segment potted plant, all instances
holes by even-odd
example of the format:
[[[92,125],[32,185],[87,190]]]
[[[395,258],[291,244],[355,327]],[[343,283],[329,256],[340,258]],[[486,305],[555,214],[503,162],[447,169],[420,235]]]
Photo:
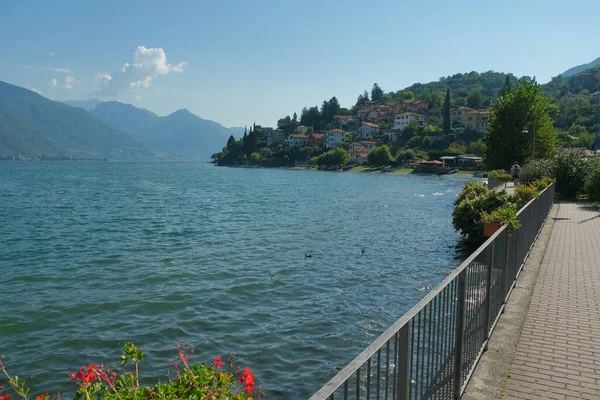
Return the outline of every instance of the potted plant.
[[[497,209],[491,212],[483,212],[481,215],[481,219],[483,223],[484,233],[483,231],[484,237],[491,237],[504,223],[513,229],[517,229],[521,227],[520,223],[517,216],[517,210],[515,204],[508,204]]]

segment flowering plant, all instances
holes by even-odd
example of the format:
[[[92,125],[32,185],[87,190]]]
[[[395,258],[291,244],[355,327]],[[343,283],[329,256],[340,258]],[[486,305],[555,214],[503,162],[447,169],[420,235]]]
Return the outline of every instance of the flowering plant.
[[[230,356],[227,369],[221,369],[225,363],[220,356],[215,357],[211,365],[190,363],[188,354],[194,354],[193,348],[188,351],[188,345],[178,346],[179,362],[170,361],[176,373],[176,378],[169,377],[165,383],[160,382],[150,387],[139,385],[139,364],[144,358],[145,354],[132,343],[125,343],[124,348],[124,353],[121,357],[121,366],[125,366],[129,362],[133,363],[134,370],[119,374],[111,367],[92,364],[83,367],[76,373],[69,372],[67,376],[79,386],[74,399],[134,400],[149,399],[225,399],[250,400],[254,392],[259,400],[264,394],[259,387],[255,385],[255,376],[249,368],[244,368],[242,374],[236,378],[232,370],[234,355]],[[17,395],[26,400],[30,400],[28,396],[29,390],[17,376],[11,376],[7,371],[4,363],[5,359],[3,355],[0,364],[0,369],[6,377],[9,385]],[[35,397],[36,400],[50,400],[50,395],[46,392]],[[11,394],[3,394],[3,388],[0,386],[0,400],[10,400]],[[58,393],[53,396],[55,400],[60,400],[62,396]],[[237,370],[242,370],[242,366],[238,366]]]

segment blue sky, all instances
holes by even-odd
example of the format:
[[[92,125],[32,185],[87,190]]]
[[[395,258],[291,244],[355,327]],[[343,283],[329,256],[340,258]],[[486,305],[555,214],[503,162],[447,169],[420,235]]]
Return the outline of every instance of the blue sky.
[[[572,66],[591,61],[600,56],[600,26],[592,18],[600,13],[600,0],[582,0],[571,2],[549,0],[491,1],[485,0],[423,1],[381,0],[375,2],[342,0],[164,1],[48,1],[2,0],[0,15],[0,80],[41,91],[43,95],[55,100],[98,98],[126,102],[166,115],[182,107],[227,126],[243,126],[255,122],[268,126],[275,125],[278,118],[300,112],[303,106],[320,105],[323,100],[336,95],[343,106],[351,107],[360,93],[377,82],[385,91],[396,91],[417,82],[429,82],[454,73],[491,70],[533,76],[543,83]]]

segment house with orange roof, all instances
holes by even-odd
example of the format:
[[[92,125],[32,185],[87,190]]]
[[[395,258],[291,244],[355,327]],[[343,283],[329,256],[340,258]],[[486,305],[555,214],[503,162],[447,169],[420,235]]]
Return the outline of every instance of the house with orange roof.
[[[465,120],[464,124],[466,128],[473,130],[479,133],[485,133],[487,130],[487,125],[490,115],[490,111],[486,109],[481,110],[477,110],[467,111],[465,114]]]
[[[324,143],[324,135],[322,134],[318,134],[312,133],[314,134],[309,135],[309,144],[310,146],[319,147],[323,147]]]
[[[345,127],[349,125],[348,124],[354,121],[354,117],[353,116],[337,115],[335,116],[334,117],[334,121],[338,124]]]
[[[367,162],[368,156],[370,152],[369,150],[362,148],[364,149],[357,149],[349,150],[348,155],[348,159],[350,164],[362,165],[363,164]]]
[[[371,139],[378,135],[381,131],[381,128],[377,125],[373,123],[369,122],[363,122],[359,128],[357,130],[360,139]]]
[[[290,150],[291,149],[303,147],[308,145],[309,141],[309,137],[307,135],[301,134],[291,134],[286,137],[285,141],[285,145],[286,149]]]

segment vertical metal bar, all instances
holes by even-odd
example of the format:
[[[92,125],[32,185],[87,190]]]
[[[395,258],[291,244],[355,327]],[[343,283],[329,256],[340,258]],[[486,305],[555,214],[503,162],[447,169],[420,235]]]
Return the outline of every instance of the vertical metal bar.
[[[456,311],[455,349],[454,372],[454,399],[460,399],[461,395],[462,377],[462,364],[463,342],[464,317],[465,303],[465,269],[458,275],[458,283]]]
[[[367,374],[366,393],[366,400],[370,400],[370,396],[371,376],[371,363],[372,357],[370,357],[367,364]]]
[[[344,383],[344,400],[347,400],[348,398],[348,381],[347,379]]]
[[[386,344],[386,368],[385,389],[385,399],[388,399],[389,397],[389,364],[390,346],[389,339]]]
[[[399,331],[399,361],[397,366],[398,372],[398,399],[403,400],[409,398],[410,379],[411,351],[410,333],[412,326],[412,321],[408,321]]]
[[[360,396],[360,375],[361,367],[359,367],[356,372],[356,400],[359,400]]]
[[[419,312],[423,314],[423,324],[422,328],[423,334],[423,341],[421,349],[421,361],[420,384],[420,389],[421,397],[424,397],[424,386],[426,390],[425,381],[425,359],[426,337],[426,332],[425,328],[426,322],[427,309],[430,305],[428,304]]]
[[[394,336],[394,348],[393,365],[394,365],[392,381],[392,400],[396,400],[397,384],[397,371],[398,359],[397,361],[398,355],[398,331]]]
[[[418,385],[421,383],[421,379],[419,375],[420,352],[420,346],[421,324],[421,311],[419,311],[417,321],[417,345],[415,350],[416,356],[415,375],[414,373],[416,383],[415,388],[415,397],[417,398],[421,397],[419,395]]]
[[[506,238],[506,244],[505,265],[505,277],[504,282],[503,305],[506,301],[506,297],[508,293],[508,288],[509,274],[510,276],[509,269],[509,260],[510,240],[511,236],[510,235],[510,231],[506,230],[507,233]]]
[[[433,322],[435,314],[435,307],[436,303],[435,298],[429,303],[429,307],[428,334],[428,342],[427,373],[427,388],[426,393],[430,396],[432,384],[433,368],[433,350],[435,337],[433,333]]]
[[[409,346],[408,350],[409,350],[410,363],[409,361],[410,371],[408,376],[409,384],[409,397],[407,398],[412,398],[413,390],[412,380],[414,375],[413,374],[413,365],[414,367],[413,359],[414,349],[413,345],[415,342],[415,333],[414,316],[409,322],[410,325],[411,335]]]
[[[378,349],[377,354],[377,371],[376,386],[377,390],[376,399],[380,400],[381,379],[381,349]]]

